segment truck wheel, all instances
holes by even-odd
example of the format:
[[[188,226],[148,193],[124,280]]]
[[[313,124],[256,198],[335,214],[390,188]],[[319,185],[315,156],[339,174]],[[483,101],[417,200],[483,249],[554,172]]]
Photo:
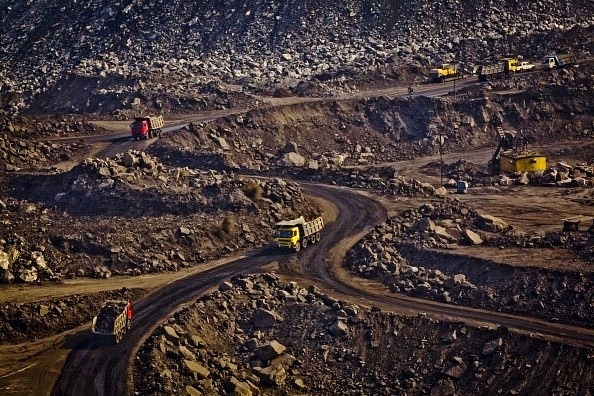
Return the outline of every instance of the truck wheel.
[[[307,246],[307,239],[305,238],[301,241],[301,245],[303,249],[304,247],[304,250]]]
[[[321,238],[321,237],[319,232],[315,234],[315,238],[317,242],[318,241],[319,242]]]
[[[310,242],[311,244],[315,244],[316,242],[315,234],[310,237]]]
[[[294,247],[295,251],[298,252],[299,252],[301,247],[299,243],[297,243]]]
[[[120,332],[118,331],[115,335],[115,343],[118,344],[120,342],[121,338]]]

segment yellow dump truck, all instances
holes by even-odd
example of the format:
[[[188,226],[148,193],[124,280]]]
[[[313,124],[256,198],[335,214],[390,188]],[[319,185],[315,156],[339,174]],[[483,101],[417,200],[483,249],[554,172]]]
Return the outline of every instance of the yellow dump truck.
[[[307,223],[302,215],[299,218],[295,219],[276,223],[276,239],[279,247],[282,248],[293,249],[298,252],[301,248],[306,248],[309,243],[314,244],[320,240],[320,231],[324,228],[323,218],[319,217]]]
[[[478,81],[484,82],[509,76],[517,72],[520,62],[518,58],[514,57],[508,57],[500,59],[498,63],[487,65],[483,65],[478,68]]]
[[[460,75],[457,71],[455,66],[450,64],[445,63],[439,67],[431,69],[429,73],[429,76],[432,82],[444,82],[448,80],[455,79],[460,77]]]

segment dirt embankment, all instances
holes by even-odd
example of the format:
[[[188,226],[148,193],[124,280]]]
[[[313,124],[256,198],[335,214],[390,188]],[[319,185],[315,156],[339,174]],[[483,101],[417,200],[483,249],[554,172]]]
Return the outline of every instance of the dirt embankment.
[[[588,110],[593,106],[589,81],[592,65],[582,65],[577,68],[548,74],[542,72],[519,76],[489,85],[473,85],[454,96],[431,98],[422,96],[406,97],[374,97],[374,91],[369,92],[370,98],[346,100],[325,100],[252,110],[242,114],[226,117],[207,124],[193,124],[175,139],[164,140],[150,149],[154,156],[177,159],[173,154],[182,142],[186,144],[183,156],[195,166],[240,170],[246,172],[284,172],[290,169],[325,170],[343,166],[360,166],[411,159],[431,154],[460,152],[483,147],[495,147],[497,143],[497,128],[516,134],[519,141],[525,141],[528,149],[537,151],[540,146],[561,140],[573,139],[579,141],[594,137],[594,119]]]

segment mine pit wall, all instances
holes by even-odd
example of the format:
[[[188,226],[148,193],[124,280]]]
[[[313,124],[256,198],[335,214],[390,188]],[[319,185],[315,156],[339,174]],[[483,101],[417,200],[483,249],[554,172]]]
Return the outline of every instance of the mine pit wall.
[[[316,102],[249,111],[242,118],[250,122],[239,124],[232,116],[205,126],[205,133],[226,131],[225,139],[232,146],[249,145],[254,138],[261,138],[265,149],[276,152],[290,142],[296,142],[301,155],[310,156],[331,151],[351,153],[351,158],[355,157],[355,146],[359,145],[370,149],[369,162],[399,160],[422,155],[460,151],[492,146],[497,126],[526,135],[531,145],[568,139],[580,139],[594,136],[593,117],[589,109],[594,108],[594,99],[586,90],[565,88],[556,86],[537,92],[526,92],[507,95],[493,94],[471,98],[431,98],[423,97],[391,99],[384,97],[362,100]],[[230,152],[229,157],[239,154]]]

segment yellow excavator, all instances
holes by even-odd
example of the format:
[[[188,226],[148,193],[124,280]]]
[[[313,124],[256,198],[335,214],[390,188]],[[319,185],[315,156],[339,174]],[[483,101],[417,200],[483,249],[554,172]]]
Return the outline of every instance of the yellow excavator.
[[[507,131],[503,131],[502,127],[497,127],[497,133],[496,137],[497,143],[496,148],[488,165],[489,172],[493,175],[503,172],[511,173],[520,172],[529,172],[544,171],[547,165],[545,156],[527,149],[528,139],[523,134],[517,136],[515,132]]]

